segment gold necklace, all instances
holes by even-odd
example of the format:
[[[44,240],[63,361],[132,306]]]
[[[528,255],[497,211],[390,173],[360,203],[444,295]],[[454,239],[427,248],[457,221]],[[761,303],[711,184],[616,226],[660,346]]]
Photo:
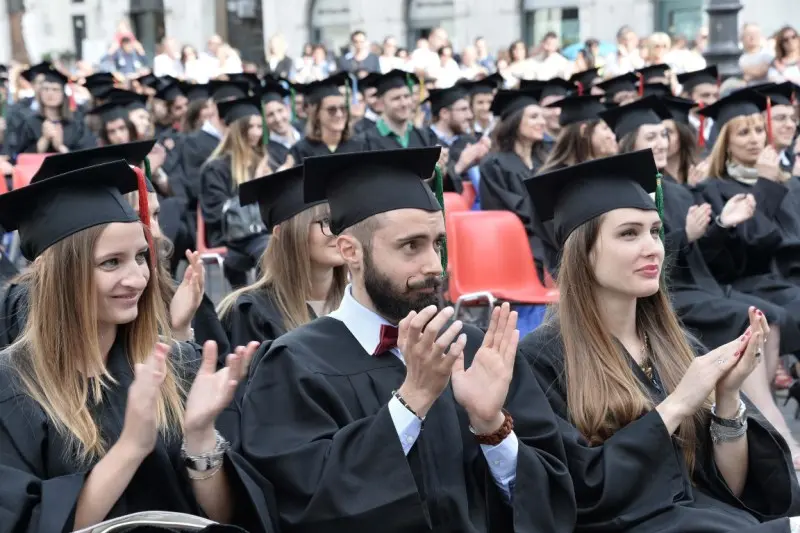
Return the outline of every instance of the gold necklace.
[[[650,355],[649,341],[648,336],[644,332],[643,337],[642,362],[639,366],[642,371],[647,377],[651,381],[653,382],[654,370]]]

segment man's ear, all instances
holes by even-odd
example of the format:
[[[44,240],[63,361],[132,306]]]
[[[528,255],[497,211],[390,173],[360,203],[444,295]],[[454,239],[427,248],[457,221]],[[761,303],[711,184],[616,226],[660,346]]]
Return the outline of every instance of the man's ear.
[[[358,266],[361,262],[363,253],[363,249],[361,244],[354,236],[345,234],[337,237],[336,243],[340,254],[350,269]]]

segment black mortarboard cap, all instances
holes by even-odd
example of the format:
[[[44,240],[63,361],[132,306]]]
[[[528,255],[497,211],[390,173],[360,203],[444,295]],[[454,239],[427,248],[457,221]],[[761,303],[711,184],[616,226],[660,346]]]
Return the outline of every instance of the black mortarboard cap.
[[[279,172],[243,183],[239,188],[239,197],[241,205],[258,203],[262,218],[267,228],[272,231],[275,226],[290,219],[308,208],[327,201],[323,198],[309,203],[305,203],[303,182],[304,174],[304,165],[298,165]]]
[[[320,103],[325,97],[332,96],[338,96],[342,94],[340,88],[350,83],[349,73],[345,72],[339,72],[323,80],[312,82],[306,85],[303,91],[307,98],[309,103]]]
[[[782,83],[771,83],[758,86],[751,88],[770,98],[771,105],[792,105],[794,95],[796,87],[792,82],[784,82]]]
[[[558,119],[561,126],[592,120],[599,119],[599,114],[608,108],[601,102],[602,96],[589,95],[583,96],[569,96],[556,102],[550,104],[546,107],[556,107],[562,109]]]
[[[714,120],[713,130],[719,131],[725,124],[731,120],[740,116],[745,116],[762,113],[767,107],[767,98],[762,94],[749,88],[745,88],[734,92],[711,105],[698,110],[697,113]]]
[[[647,83],[643,85],[642,92],[642,96],[646,97],[651,96],[663,97],[672,95],[672,91],[670,86],[662,83]]]
[[[247,84],[249,89],[257,93],[261,86],[261,80],[256,73],[242,73],[235,73],[227,75],[228,79],[233,82]]]
[[[598,114],[609,126],[614,132],[618,140],[637,130],[640,126],[650,124],[660,124],[663,120],[672,119],[670,112],[656,96],[650,96],[635,101],[626,105],[612,107]]]
[[[427,98],[426,101],[430,102],[432,115],[436,115],[439,111],[452,105],[459,100],[464,99],[468,99],[469,95],[468,89],[462,85],[456,85],[445,89],[431,89]]]
[[[631,72],[606,80],[595,85],[604,91],[607,96],[612,96],[621,92],[633,92],[637,91],[638,78],[636,74]]]
[[[528,80],[520,80],[520,90],[525,91],[533,90],[534,91],[541,91],[539,96],[540,100],[550,96],[559,96],[564,97],[568,95],[571,91],[575,90],[574,84],[562,78],[557,77],[546,81]]]
[[[138,77],[135,81],[145,86],[150,88],[155,89],[160,85],[160,81],[158,77],[151,73],[149,73]]]
[[[247,97],[249,92],[249,85],[245,82],[238,82],[222,80],[211,80],[208,85],[210,94],[216,103],[219,103],[228,100],[233,100]]]
[[[504,119],[511,115],[515,112],[530,105],[538,105],[539,97],[539,93],[532,91],[510,90],[499,90],[496,94],[492,103],[491,111],[494,115]]]
[[[94,98],[105,98],[110,90],[114,85],[116,81],[112,73],[104,72],[98,72],[90,75],[86,77],[83,85]]]
[[[179,86],[182,92],[190,102],[201,100],[206,100],[210,99],[209,84],[199,84],[183,82],[180,82]]]
[[[657,170],[651,149],[647,149],[593,160],[535,176],[524,181],[537,213],[542,222],[553,220],[555,236],[559,244],[563,245],[567,238],[576,228],[597,217],[615,209],[630,208],[645,210],[656,210],[656,204],[649,194],[657,191]]]
[[[416,75],[399,69],[395,69],[378,77],[372,81],[372,86],[377,89],[376,95],[380,96],[392,89],[404,87],[409,87],[409,85],[420,85],[420,80]]]
[[[21,73],[21,76],[29,82],[33,82],[40,74],[44,76],[45,81],[53,83],[58,83],[62,85],[66,85],[70,79],[59,71],[49,62],[45,61],[31,67]]]
[[[471,82],[467,86],[469,87],[472,94],[490,94],[503,85],[504,79],[500,73],[494,73],[484,78]]]
[[[691,109],[697,105],[693,100],[686,99],[672,96],[660,97],[661,101],[669,111],[674,121],[689,125],[689,113]]]
[[[84,168],[100,165],[116,161],[126,161],[129,165],[140,166],[156,144],[156,140],[146,140],[114,145],[110,145],[59,154],[55,154],[45,157],[40,167],[31,179],[31,183],[35,183]]]
[[[87,114],[100,116],[104,123],[108,123],[121,118],[127,119],[129,113],[128,102],[123,100],[110,100],[89,110]]]
[[[641,75],[645,83],[648,83],[651,79],[658,78],[667,78],[667,72],[672,68],[667,64],[662,64],[664,63],[660,64],[647,66],[637,70],[636,72]]]
[[[719,81],[718,72],[716,65],[712,65],[704,69],[684,73],[677,75],[677,80],[682,86],[682,90],[688,94],[698,85],[703,84],[710,84],[717,85]]]
[[[156,92],[155,97],[161,100],[168,102],[172,102],[176,100],[179,96],[185,96],[182,90],[179,82],[173,82],[165,85],[159,88]]]
[[[272,78],[268,78],[264,80],[264,85],[260,94],[262,102],[266,103],[276,101],[282,101],[290,95],[290,91],[283,86],[280,82]]]
[[[116,222],[126,223],[139,221],[139,216],[123,195],[138,190],[137,176],[126,161],[119,160],[99,165],[86,167],[36,182],[10,192],[0,195],[0,225],[7,231],[19,230],[21,251],[28,260],[33,260],[54,244],[74,234],[94,226]]]
[[[373,88],[375,81],[382,75],[377,72],[370,72],[365,76],[359,79],[357,84],[358,86],[358,91],[362,93],[369,88]]]
[[[146,109],[148,98],[148,96],[144,94],[139,94],[132,91],[116,88],[112,88],[106,96],[106,98],[111,102],[116,102],[123,103],[127,106],[129,111],[138,108]]]
[[[330,203],[332,232],[336,234],[376,214],[407,208],[429,211],[440,211],[441,207],[430,188],[424,181],[432,176],[441,151],[441,146],[423,148],[349,153],[307,158],[304,162],[304,200],[308,203],[326,200]]]
[[[599,74],[599,67],[595,67],[590,69],[573,74],[568,80],[576,86],[580,86],[583,94],[588,94],[590,89],[601,76]]]
[[[260,99],[256,96],[232,100],[217,103],[218,112],[224,123],[228,125],[244,117],[253,116],[257,116],[261,117],[261,104]]]

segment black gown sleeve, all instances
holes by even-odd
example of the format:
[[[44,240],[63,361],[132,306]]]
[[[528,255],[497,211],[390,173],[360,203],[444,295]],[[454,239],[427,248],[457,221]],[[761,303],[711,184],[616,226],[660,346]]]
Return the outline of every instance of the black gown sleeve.
[[[28,293],[26,284],[13,283],[0,290],[0,297],[3,299],[0,302],[0,350],[1,350],[13,343],[20,335],[26,323],[28,311]]]
[[[283,334],[286,330],[279,312],[274,307],[270,302],[251,294],[242,294],[225,317],[223,323],[233,346],[245,345],[253,341],[263,342],[273,340]]]
[[[216,342],[218,347],[218,353],[227,355],[232,352],[232,346],[239,346],[235,344],[232,345],[218,317],[213,302],[205,293],[201,302],[194,316],[192,323],[195,334],[195,339],[198,344],[202,346],[205,342],[210,340]]]
[[[96,138],[90,129],[85,124],[81,115],[76,114],[75,118],[73,118],[65,128],[64,135],[65,136],[64,143],[69,151],[75,151],[88,149],[97,147],[98,143]]]
[[[48,476],[42,455],[52,444],[48,434],[52,431],[43,412],[26,395],[12,394],[0,395],[0,487],[0,533],[66,533],[73,530],[74,516],[79,496],[88,473],[88,469],[53,477]],[[9,390],[9,381],[6,376],[0,376],[0,390]]]
[[[359,419],[352,418],[347,407],[331,384],[302,365],[303,353],[291,353],[287,346],[266,343],[260,350],[270,346],[269,354],[257,356],[260,361],[251,376],[242,404],[242,449],[244,458],[275,485],[283,531],[325,531],[329,532],[366,531],[383,520],[391,520],[392,531],[413,531],[426,521],[415,481],[386,404],[374,415]]]
[[[207,163],[201,171],[200,206],[206,229],[206,237],[208,245],[213,247],[226,245],[222,232],[223,210],[224,205],[233,195],[231,174],[228,159],[224,158]]]
[[[42,127],[41,117],[37,115],[32,114],[24,117],[21,122],[19,129],[19,134],[17,138],[17,154],[22,153],[37,153],[37,144],[42,132]]]

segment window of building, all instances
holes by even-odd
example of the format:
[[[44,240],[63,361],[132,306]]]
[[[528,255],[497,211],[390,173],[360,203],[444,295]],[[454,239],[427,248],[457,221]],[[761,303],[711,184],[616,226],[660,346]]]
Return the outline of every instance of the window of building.
[[[537,45],[547,32],[554,32],[559,36],[562,46],[565,47],[580,41],[579,9],[575,7],[557,7],[553,8],[544,8],[525,11],[524,16],[524,39],[528,45]]]

